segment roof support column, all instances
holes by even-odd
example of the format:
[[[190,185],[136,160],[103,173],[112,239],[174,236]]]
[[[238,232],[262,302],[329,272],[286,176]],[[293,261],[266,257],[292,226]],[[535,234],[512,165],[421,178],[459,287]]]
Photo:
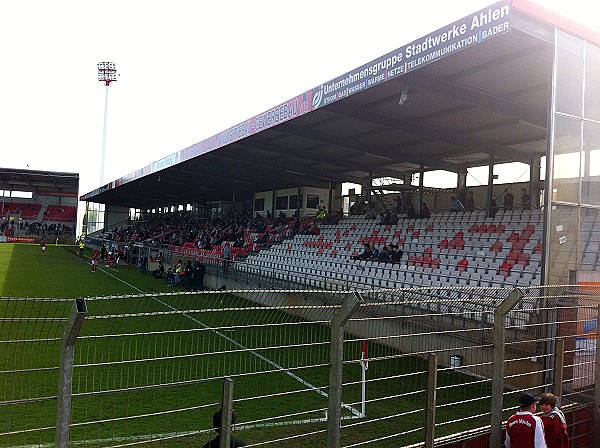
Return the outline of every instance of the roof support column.
[[[271,210],[271,217],[274,218],[275,216],[275,207],[276,197],[277,191],[275,190],[272,191]]]
[[[489,154],[488,171],[487,201],[486,210],[486,217],[493,217],[494,214],[492,210],[492,204],[494,200],[493,188],[494,182],[494,165],[495,159],[493,154]]]
[[[419,202],[416,207],[415,207],[417,211],[419,211],[423,202],[423,196],[424,168],[424,164],[422,163],[420,164],[419,179]]]
[[[367,201],[370,205],[371,191],[371,190],[373,182],[373,176],[372,172],[370,172],[368,178],[364,179],[361,186],[362,186],[361,193],[361,197],[363,201]]]
[[[407,209],[407,205],[409,201],[407,200],[408,194],[404,191],[402,191],[401,196],[401,212],[405,212]],[[412,176],[413,175],[409,174],[404,176],[402,180],[404,185],[412,185]]]
[[[457,197],[460,201],[464,203],[466,198],[466,182],[467,170],[465,167],[461,167],[459,173],[458,172],[457,189]]]
[[[332,210],[332,198],[333,192],[332,183],[330,180],[328,184],[329,189],[328,194],[328,204],[327,209],[330,214]]]
[[[301,216],[301,209],[303,204],[302,197],[302,186],[298,186],[297,193],[297,205],[296,216],[299,220]]]
[[[530,165],[530,178],[529,193],[533,207],[538,209],[540,205],[541,179],[541,158],[536,158]]]

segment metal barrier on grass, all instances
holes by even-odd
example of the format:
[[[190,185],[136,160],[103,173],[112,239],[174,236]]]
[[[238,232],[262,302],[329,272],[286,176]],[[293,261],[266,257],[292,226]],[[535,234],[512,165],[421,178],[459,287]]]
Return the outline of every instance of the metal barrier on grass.
[[[594,404],[598,402],[596,383],[598,306],[600,290],[575,285],[518,290],[483,288],[432,288],[357,291],[243,290],[214,292],[145,294],[72,300],[0,298],[0,446],[79,446],[112,447],[145,444],[163,447],[176,446],[169,441],[189,437],[189,443],[202,444],[212,438],[212,413],[223,405],[223,378],[236,382],[232,400],[237,416],[234,434],[254,446],[327,446],[331,447],[388,446],[500,446],[502,424],[515,409],[518,395],[524,390],[535,395],[548,390],[559,396],[574,447],[594,445]]]

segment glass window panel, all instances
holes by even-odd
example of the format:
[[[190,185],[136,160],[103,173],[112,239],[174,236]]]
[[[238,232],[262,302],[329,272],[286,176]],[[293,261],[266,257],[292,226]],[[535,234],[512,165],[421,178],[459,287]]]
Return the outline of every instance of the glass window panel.
[[[583,41],[580,39],[559,30],[558,37],[557,71],[556,94],[556,111],[572,115],[581,116],[583,103],[582,96],[583,62]]]
[[[583,135],[583,150],[584,164],[582,184],[582,198],[581,202],[585,204],[600,205],[600,124],[592,122],[584,122]]]
[[[589,119],[600,121],[600,90],[598,87],[598,80],[600,80],[600,48],[587,42],[586,46],[585,63],[585,95],[584,99],[585,111],[585,117]]]
[[[263,198],[258,198],[260,199],[255,199],[254,204],[254,210],[257,211],[264,211],[265,201],[265,199]]]
[[[307,194],[307,208],[316,209],[319,207],[319,195],[311,194]]]
[[[302,208],[302,199],[303,195],[300,195],[300,203],[298,206],[298,195],[291,195],[289,198],[289,208],[296,210],[294,209]]]
[[[557,116],[555,121],[554,156],[553,193],[552,200],[577,203],[579,202],[579,181],[581,166],[581,153],[580,149],[581,145],[581,121],[561,116]]]
[[[288,196],[280,196],[276,197],[276,210],[284,210],[288,209]]]
[[[579,258],[578,245],[579,228],[578,217],[578,208],[573,206],[565,206],[559,205],[552,208],[551,224],[549,230],[550,240],[550,244],[548,256],[549,263],[548,268],[549,275],[547,280],[547,284],[566,284],[569,280],[569,270],[577,270]]]

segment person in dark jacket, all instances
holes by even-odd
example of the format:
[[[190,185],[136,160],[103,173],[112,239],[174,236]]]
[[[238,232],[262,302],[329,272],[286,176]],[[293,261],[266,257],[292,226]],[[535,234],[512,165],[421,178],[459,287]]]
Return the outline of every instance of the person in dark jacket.
[[[217,436],[203,446],[203,448],[219,448],[220,444],[222,415],[222,410],[220,409],[214,413],[213,418],[213,429],[218,433]],[[230,441],[230,447],[233,448],[243,447],[247,445],[245,441],[232,435]],[[232,410],[231,420],[232,428],[232,432],[236,419],[236,415],[234,410]]]

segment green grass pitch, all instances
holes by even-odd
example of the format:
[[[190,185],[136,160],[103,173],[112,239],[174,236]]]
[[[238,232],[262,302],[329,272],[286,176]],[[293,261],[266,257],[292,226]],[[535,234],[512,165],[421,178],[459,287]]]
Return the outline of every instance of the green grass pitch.
[[[326,424],[320,421],[327,406],[329,330],[325,325],[308,322],[277,310],[262,309],[256,303],[225,293],[186,295],[147,274],[143,275],[133,267],[101,268],[93,274],[88,260],[75,256],[76,247],[48,245],[44,257],[38,245],[0,244],[0,296],[7,298],[88,298],[88,315],[76,346],[71,440],[83,446],[115,446],[156,439],[155,446],[171,447],[203,443],[210,438],[211,415],[220,402],[222,377],[233,377],[235,406],[241,426],[235,433],[252,443],[291,438],[296,446],[324,445]],[[72,305],[69,301],[11,300],[0,301],[0,394],[9,405],[0,406],[0,446],[51,446],[54,439],[59,339]],[[401,356],[387,347],[372,344],[369,356],[382,359],[370,363],[368,379],[381,378],[367,384],[367,419],[344,420],[341,443],[349,444],[399,431],[407,433],[377,443],[388,447],[423,441],[424,411],[403,415],[413,409],[423,409],[426,383],[426,363],[418,358]],[[471,397],[485,408],[488,385],[467,386],[473,380],[450,371],[439,375],[440,383],[456,386],[438,392],[439,403],[454,401],[458,389],[462,400]],[[360,411],[360,366],[355,363],[344,368],[344,401]],[[473,412],[473,402],[439,410],[440,420],[451,420]],[[347,361],[356,360],[361,343],[350,340],[345,347]],[[474,423],[440,426],[440,436]],[[159,298],[139,294],[169,292]],[[14,316],[30,317],[33,321],[15,321]],[[97,298],[134,294],[130,297]],[[182,315],[181,310],[194,310]]]

